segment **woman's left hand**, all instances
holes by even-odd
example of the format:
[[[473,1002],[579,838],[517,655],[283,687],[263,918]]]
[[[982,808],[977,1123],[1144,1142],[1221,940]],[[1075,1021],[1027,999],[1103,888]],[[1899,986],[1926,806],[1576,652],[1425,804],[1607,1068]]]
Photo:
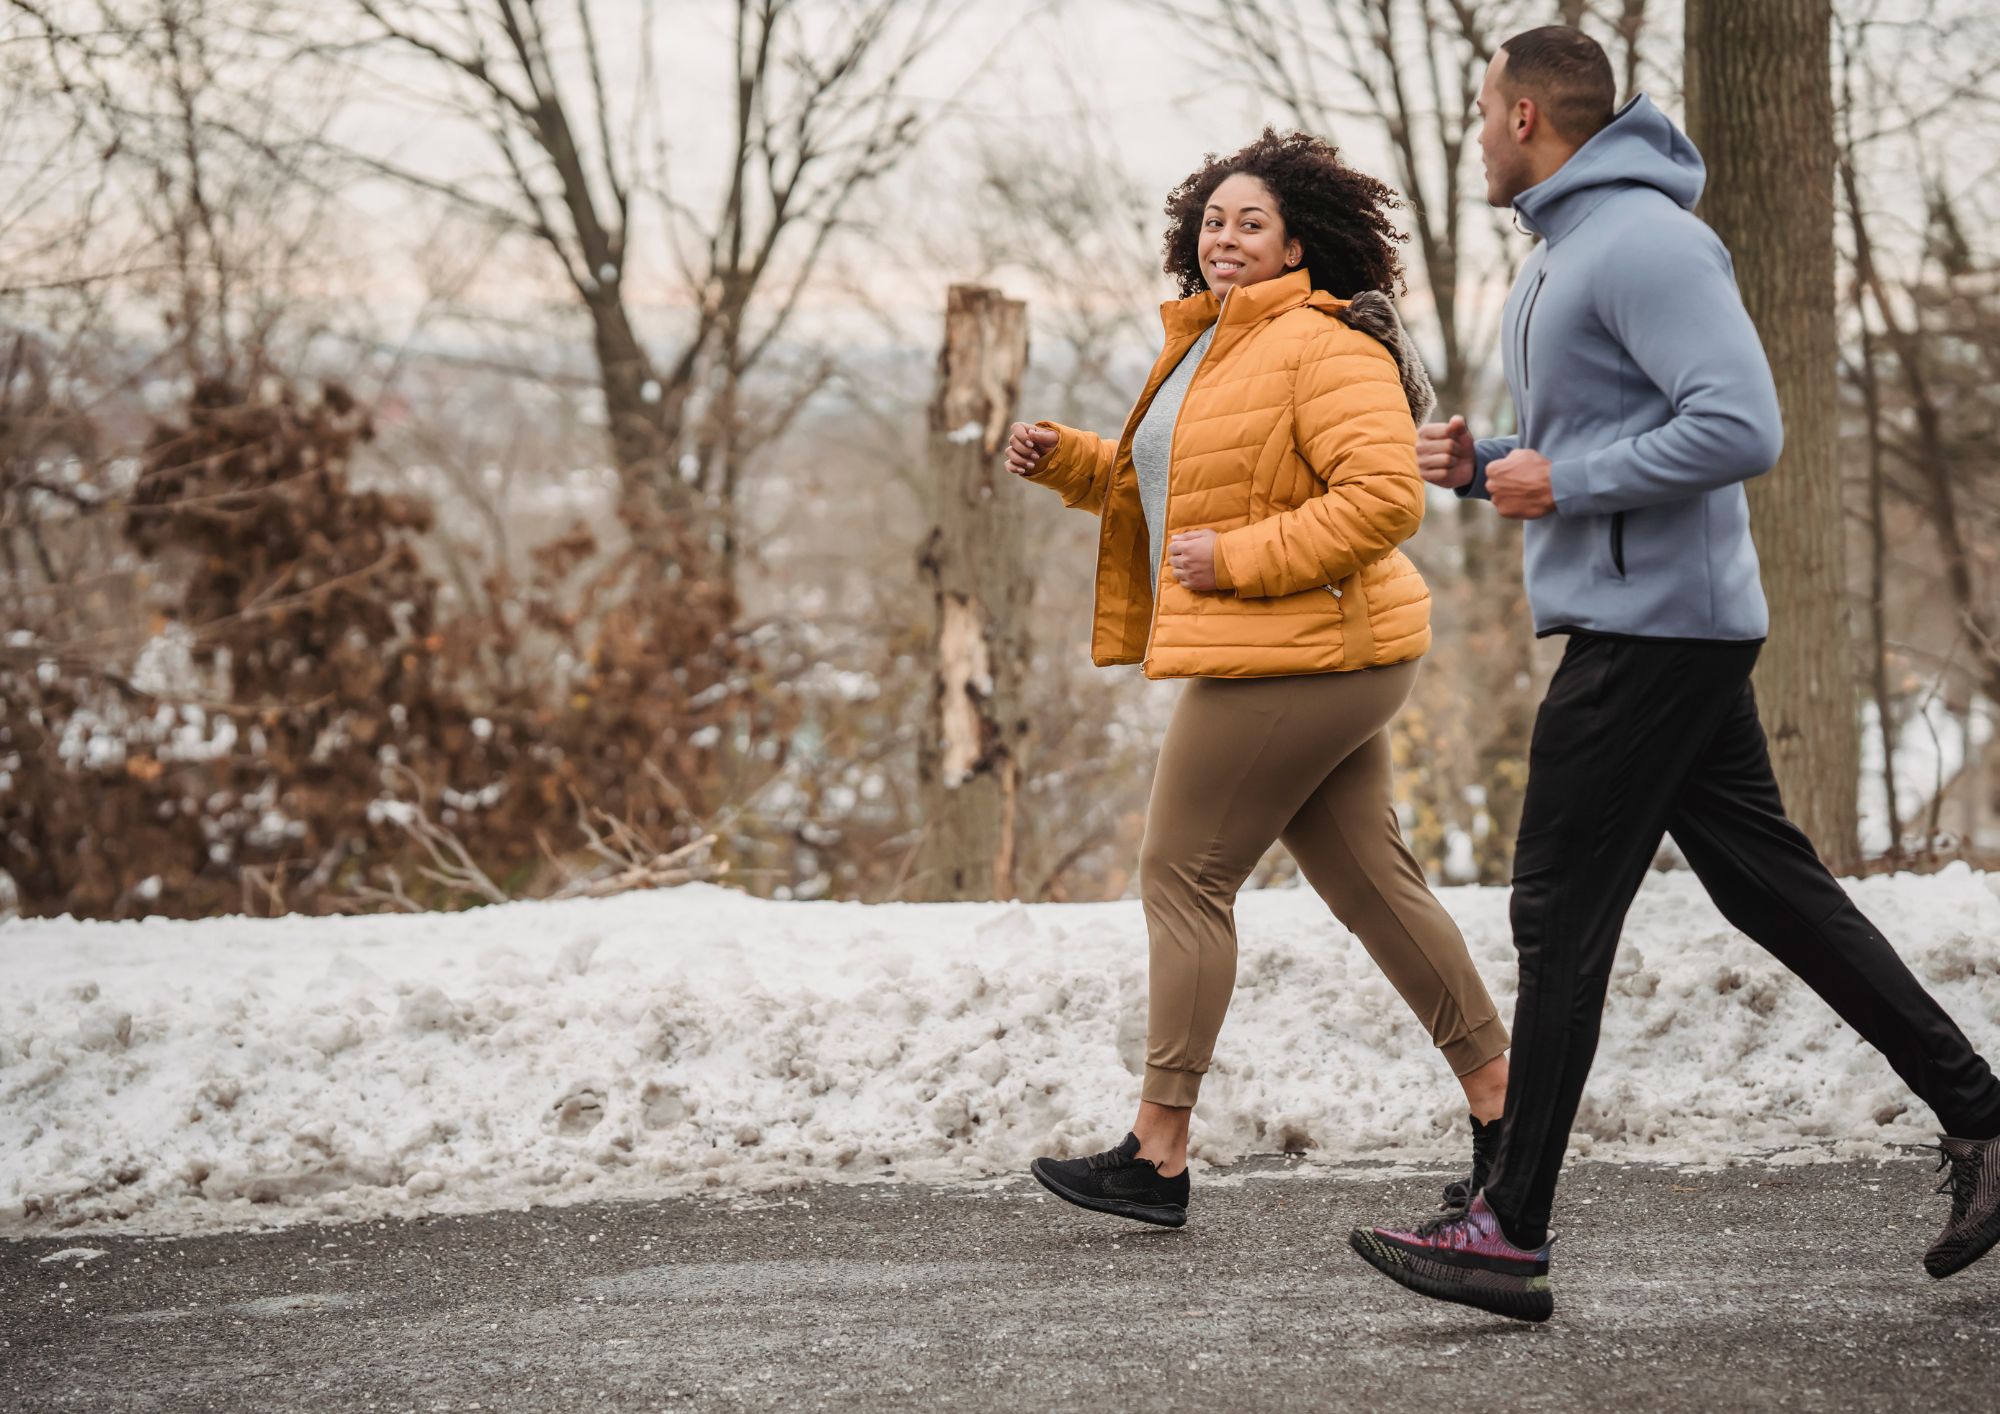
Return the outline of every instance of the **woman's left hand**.
[[[1194,591],[1209,592],[1219,588],[1215,572],[1215,547],[1217,536],[1213,530],[1202,529],[1177,533],[1170,540],[1168,554],[1169,567],[1181,586]]]

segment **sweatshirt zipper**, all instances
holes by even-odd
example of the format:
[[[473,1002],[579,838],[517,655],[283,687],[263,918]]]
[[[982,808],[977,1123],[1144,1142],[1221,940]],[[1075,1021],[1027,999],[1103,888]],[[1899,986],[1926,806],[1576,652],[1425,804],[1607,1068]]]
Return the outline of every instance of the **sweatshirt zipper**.
[[[1142,660],[1142,668],[1150,662],[1151,647],[1160,611],[1160,586],[1169,572],[1166,561],[1169,518],[1172,495],[1171,483],[1175,445],[1178,439],[1178,428],[1202,366],[1220,338],[1222,314],[1218,312],[1218,318],[1212,326],[1208,345],[1191,373],[1175,415],[1169,438],[1166,495],[1162,510],[1161,534],[1163,543],[1155,549],[1157,557],[1157,576],[1152,596],[1152,605],[1146,642]],[[1178,362],[1161,381],[1161,385],[1178,370]],[[1157,399],[1159,389],[1155,388],[1153,398]],[[1195,342],[1199,344],[1201,336],[1197,335]]]
[[[1531,369],[1529,355],[1529,340],[1533,314],[1548,273],[1545,267],[1538,276],[1523,313],[1520,346],[1520,361],[1524,399],[1531,388]],[[1624,546],[1625,512],[1613,513],[1610,528],[1610,545],[1612,562],[1619,578],[1626,578]],[[1522,420],[1524,445],[1527,444],[1525,405]]]
[[[1545,267],[1539,274],[1523,314],[1521,341],[1521,362],[1523,393],[1527,392],[1531,386],[1529,359],[1529,334],[1531,329],[1532,317],[1543,284],[1548,276]]]

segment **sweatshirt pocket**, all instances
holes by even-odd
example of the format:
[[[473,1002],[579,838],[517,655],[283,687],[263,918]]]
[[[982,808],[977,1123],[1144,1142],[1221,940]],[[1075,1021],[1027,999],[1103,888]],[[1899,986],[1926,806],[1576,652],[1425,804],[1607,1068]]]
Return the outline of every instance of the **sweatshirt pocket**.
[[[1618,511],[1611,516],[1609,529],[1610,555],[1613,571],[1617,578],[1626,579],[1625,537],[1626,512]]]

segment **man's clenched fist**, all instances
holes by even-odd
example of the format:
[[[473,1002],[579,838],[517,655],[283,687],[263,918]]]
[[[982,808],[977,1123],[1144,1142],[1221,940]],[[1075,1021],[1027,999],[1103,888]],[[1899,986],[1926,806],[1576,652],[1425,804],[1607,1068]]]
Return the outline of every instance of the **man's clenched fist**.
[[[1550,460],[1533,449],[1523,448],[1489,462],[1486,471],[1486,491],[1496,510],[1505,518],[1521,520],[1538,519],[1555,512]]]
[[[1460,489],[1470,482],[1474,473],[1474,441],[1463,416],[1453,416],[1448,423],[1428,423],[1419,429],[1417,440],[1418,465],[1421,474],[1427,482],[1452,490]]]

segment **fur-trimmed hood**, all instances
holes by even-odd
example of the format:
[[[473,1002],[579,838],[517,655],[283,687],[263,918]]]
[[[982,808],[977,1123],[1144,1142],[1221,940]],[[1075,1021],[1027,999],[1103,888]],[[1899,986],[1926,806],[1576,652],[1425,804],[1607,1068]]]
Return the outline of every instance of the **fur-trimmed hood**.
[[[1335,316],[1351,327],[1372,337],[1385,346],[1396,359],[1403,388],[1414,421],[1420,425],[1428,421],[1436,405],[1435,391],[1421,357],[1388,296],[1384,292],[1371,290],[1358,293]]]

